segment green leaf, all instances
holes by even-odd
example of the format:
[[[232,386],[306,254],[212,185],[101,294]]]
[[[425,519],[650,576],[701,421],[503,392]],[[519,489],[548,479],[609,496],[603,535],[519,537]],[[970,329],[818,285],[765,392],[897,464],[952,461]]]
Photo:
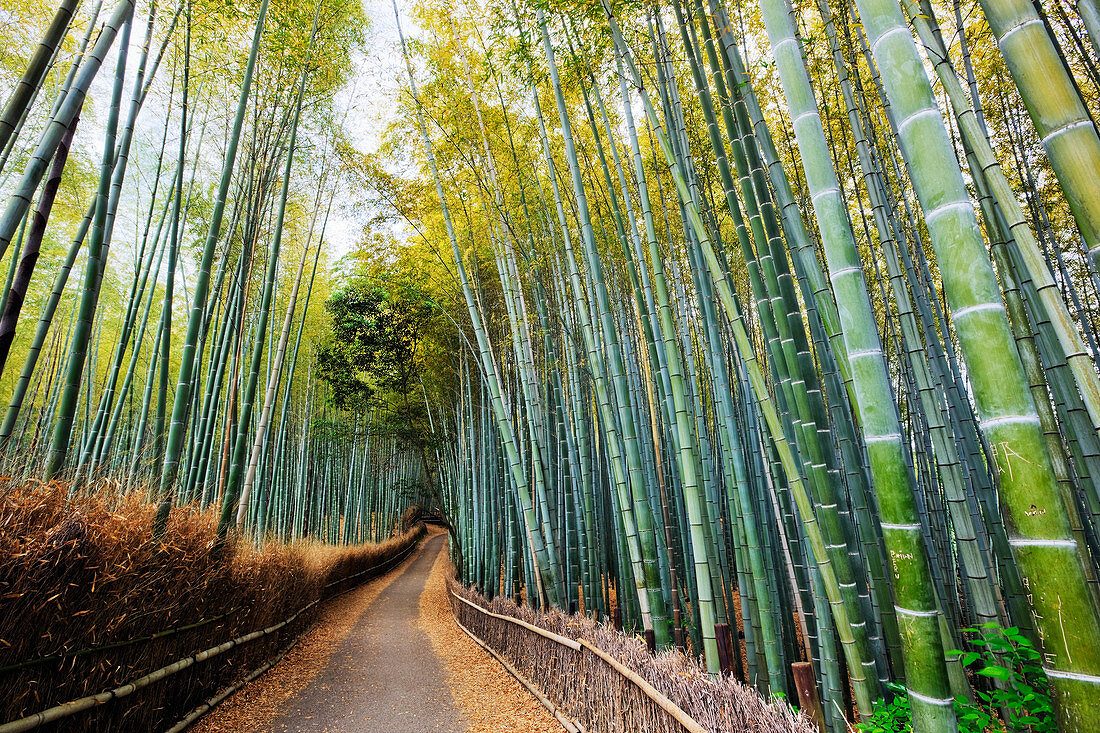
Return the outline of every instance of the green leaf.
[[[990,666],[978,671],[978,674],[1003,680],[1008,681],[1011,675],[1010,671],[1005,668],[996,666]]]

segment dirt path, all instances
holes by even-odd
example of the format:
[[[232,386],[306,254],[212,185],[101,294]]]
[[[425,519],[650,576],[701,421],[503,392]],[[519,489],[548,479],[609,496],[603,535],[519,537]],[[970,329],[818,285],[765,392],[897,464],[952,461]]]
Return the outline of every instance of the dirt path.
[[[445,672],[426,634],[418,628],[420,598],[428,575],[440,552],[446,547],[443,534],[429,539],[413,561],[367,608],[329,658],[325,666],[298,695],[287,702],[269,728],[276,733],[352,732],[363,733],[402,731],[409,733],[462,733],[467,729],[445,679]]]
[[[559,733],[562,729],[549,713],[494,660],[457,628],[447,603],[446,578],[452,567],[447,556],[446,532],[434,531],[416,553],[396,569],[325,605],[314,629],[271,670],[230,698],[195,726],[194,733],[371,733],[378,731],[405,733],[508,733]]]
[[[420,599],[419,627],[430,637],[434,650],[444,662],[447,670],[447,682],[466,719],[469,733],[503,733],[513,731],[528,733],[563,733],[563,728],[553,716],[493,658],[465,634],[455,622],[448,599],[447,578],[454,574],[447,552],[439,554]]]

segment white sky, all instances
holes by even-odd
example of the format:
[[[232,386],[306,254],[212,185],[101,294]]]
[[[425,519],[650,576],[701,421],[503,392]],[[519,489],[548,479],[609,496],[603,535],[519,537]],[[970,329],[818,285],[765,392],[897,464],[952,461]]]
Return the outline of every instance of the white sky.
[[[400,88],[406,85],[404,63],[401,55],[397,26],[391,0],[363,0],[363,8],[371,23],[367,30],[366,53],[355,57],[355,73],[350,85],[336,96],[336,107],[341,110],[350,107],[346,128],[360,151],[371,153],[376,152],[380,146],[382,130],[393,121],[395,113],[394,101]],[[366,217],[349,206],[334,207],[326,235],[334,258],[347,253],[359,239]],[[408,3],[398,0],[402,28],[407,38],[416,34],[418,28],[408,14]],[[357,192],[346,191],[353,198]],[[341,190],[338,200],[346,192]]]

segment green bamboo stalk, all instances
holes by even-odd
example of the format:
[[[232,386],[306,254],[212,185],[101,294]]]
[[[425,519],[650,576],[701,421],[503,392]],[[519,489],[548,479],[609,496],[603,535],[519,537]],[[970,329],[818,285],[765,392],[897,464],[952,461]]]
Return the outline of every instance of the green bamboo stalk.
[[[895,605],[901,625],[907,685],[914,726],[922,730],[955,730],[956,721],[938,625],[939,611],[915,496],[917,488],[906,462],[904,433],[895,409],[895,399],[856,242],[824,132],[816,100],[790,10],[782,0],[761,0],[762,15],[793,125],[810,198],[821,235],[852,371],[856,402],[881,516],[881,525],[893,568]]]
[[[1044,666],[1057,693],[1057,708],[1063,730],[1081,730],[1100,713],[1100,622],[1091,599],[1026,380],[1006,316],[995,276],[938,107],[899,5],[889,0],[856,0],[863,26],[899,127],[899,142],[909,164],[913,183],[935,249],[944,289],[967,367],[982,430],[994,453],[1000,480],[1000,501],[1015,558],[1027,587],[1046,656]],[[1075,623],[1067,628],[1060,619],[1075,618]]]
[[[132,20],[133,4],[123,3],[128,11],[122,19],[120,47],[104,146],[94,220],[92,224],[83,289],[76,326],[72,337],[64,387],[54,426],[50,449],[44,473],[46,480],[56,479],[63,469],[72,435],[74,419],[80,398],[80,390],[88,347],[94,334],[92,330],[109,242],[109,227],[111,190],[115,179],[115,145]]]
[[[192,302],[184,344],[181,352],[179,377],[173,403],[158,494],[160,501],[154,527],[154,535],[160,537],[166,527],[171,505],[188,422],[198,343],[209,291],[210,275],[217,243],[220,237],[226,199],[236,162],[236,157],[268,7],[268,0],[262,0],[258,13],[248,62],[246,66],[237,108],[228,142],[219,186],[210,218],[208,232],[193,289]]]
[[[27,66],[0,113],[0,150],[5,150],[32,104],[40,89],[51,64],[68,30],[80,0],[63,0],[55,12],[54,16],[34,52],[29,58]]]
[[[1032,3],[1021,0],[982,0],[981,4],[987,20],[1019,91],[1076,220],[1094,269],[1100,270],[1100,193],[1094,183],[1100,168],[1100,136],[1068,69],[1056,47],[1045,23]]]
[[[783,433],[781,422],[769,392],[735,299],[695,203],[690,194],[678,160],[672,150],[630,54],[623,41],[615,18],[605,6],[615,43],[627,64],[631,78],[672,172],[678,193],[704,254],[721,303],[733,329],[736,346],[746,367],[754,393],[780,457],[803,521],[803,527],[811,544],[836,621],[837,630],[845,649],[858,708],[862,714],[870,714],[873,700],[851,629],[851,621],[820,528],[814,515],[809,495],[802,481],[800,469]]]

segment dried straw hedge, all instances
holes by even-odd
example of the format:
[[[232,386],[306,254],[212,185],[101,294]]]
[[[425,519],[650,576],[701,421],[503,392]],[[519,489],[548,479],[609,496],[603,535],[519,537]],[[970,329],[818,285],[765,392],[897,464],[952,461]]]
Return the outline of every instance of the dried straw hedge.
[[[766,701],[757,691],[728,676],[711,677],[697,661],[674,649],[652,656],[641,639],[627,635],[582,615],[568,615],[555,610],[544,614],[500,596],[491,602],[453,580],[448,584],[452,592],[496,614],[513,617],[559,635],[579,641],[584,640],[618,660],[676,704],[707,731],[737,733],[748,731],[759,733],[816,733],[810,721],[781,701]],[[567,715],[579,721],[589,733],[683,733],[684,728],[610,665],[591,652],[575,650],[515,624],[488,616],[452,598],[451,606],[457,620],[513,664]]]
[[[231,543],[218,555],[212,551],[217,517],[185,507],[175,510],[162,543],[150,542],[154,507],[141,496],[112,497],[108,490],[70,498],[63,486],[27,484],[0,487],[0,721],[14,720],[46,708],[120,685],[196,652],[282,621],[309,603],[347,589],[371,576],[370,569],[400,555],[423,536],[422,525],[382,544],[340,548],[310,543],[288,545],[269,543],[258,549],[248,542]],[[309,611],[275,633],[190,668],[129,696],[64,720],[41,730],[139,731],[164,730],[218,690],[264,662],[308,627],[313,615]],[[129,642],[184,628],[153,640]]]

